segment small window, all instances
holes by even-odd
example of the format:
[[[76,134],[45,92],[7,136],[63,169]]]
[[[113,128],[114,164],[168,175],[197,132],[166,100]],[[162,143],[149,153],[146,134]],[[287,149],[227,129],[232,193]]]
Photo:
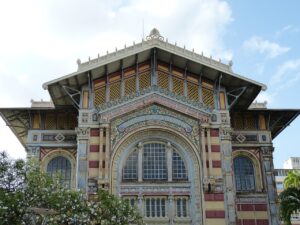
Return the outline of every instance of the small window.
[[[146,217],[165,217],[166,215],[166,199],[164,198],[158,197],[160,198],[146,198],[145,203],[145,213]]]
[[[243,156],[239,156],[234,159],[234,168],[235,178],[236,190],[239,191],[255,191],[255,179],[254,168],[251,160],[247,157]]]
[[[176,198],[176,216],[179,217],[187,217],[188,215],[188,202],[187,198],[183,197],[179,197],[181,198]]]

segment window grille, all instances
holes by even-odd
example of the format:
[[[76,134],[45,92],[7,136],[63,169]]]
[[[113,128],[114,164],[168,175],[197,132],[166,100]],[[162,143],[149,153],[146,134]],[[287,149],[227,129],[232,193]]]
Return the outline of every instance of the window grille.
[[[234,170],[235,178],[236,190],[239,191],[254,191],[255,189],[255,177],[253,164],[249,158],[243,156],[239,156],[234,159]]]
[[[114,83],[110,84],[110,93],[109,97],[110,96],[109,100],[112,101],[119,99],[121,96],[121,83],[119,82]]]
[[[145,203],[145,213],[146,217],[165,217],[166,215],[166,199],[164,198],[158,197],[160,198],[146,198]]]
[[[178,95],[179,95],[183,96],[184,94],[184,80],[177,78],[176,79],[173,75],[173,92],[177,94]]]
[[[56,121],[57,123],[56,119],[56,115],[54,114],[46,114],[45,124],[45,128],[48,129],[56,129]]]
[[[182,159],[177,152],[173,152],[172,163],[172,170],[173,179],[176,180],[185,180],[189,177],[187,177],[187,172],[184,163]]]
[[[234,129],[239,130],[245,129],[244,128],[243,119],[242,114],[238,113],[235,113],[233,117],[233,121],[234,125],[233,124]]]
[[[124,95],[129,95],[136,92],[136,80],[135,76],[128,78],[124,80]]]
[[[106,97],[106,89],[105,87],[101,87],[101,88],[95,90],[94,93],[94,105],[97,106],[105,103]]]
[[[71,165],[70,161],[66,158],[61,156],[59,156],[54,158],[48,163],[47,168],[47,173],[51,176],[55,176],[53,175],[57,174],[62,177],[61,178],[62,183],[66,185],[66,186],[70,188],[71,180]]]
[[[159,71],[157,71],[158,76],[158,80],[157,82],[159,87],[161,87],[163,89],[169,89],[169,77],[168,73],[163,72]]]
[[[214,100],[214,95],[213,90],[208,89],[203,87],[202,89],[203,101],[204,104],[212,108],[214,108],[215,105]]]
[[[188,199],[185,197],[181,197],[183,198],[176,198],[176,216],[179,217],[187,217],[188,215]]]
[[[144,146],[143,159],[143,179],[146,180],[160,180],[167,179],[167,165],[166,160],[165,147],[163,144],[155,143],[151,143],[149,144],[145,144]]]
[[[188,82],[187,85],[187,90],[188,98],[195,101],[199,101],[198,86],[198,85],[191,83]]]
[[[137,170],[138,166],[138,154],[136,149],[127,159],[126,163],[123,169],[123,180],[137,180],[138,176]]]
[[[139,75],[139,89],[142,90],[146,88],[151,86],[151,75],[150,71],[146,71],[140,74]]]
[[[246,114],[245,117],[245,129],[257,130],[256,129],[256,120],[254,116],[255,115],[250,114]]]

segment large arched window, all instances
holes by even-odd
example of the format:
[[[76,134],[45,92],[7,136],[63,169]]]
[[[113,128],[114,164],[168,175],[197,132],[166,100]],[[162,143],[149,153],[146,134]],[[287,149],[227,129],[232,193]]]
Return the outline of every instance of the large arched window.
[[[61,175],[62,182],[68,187],[70,187],[71,181],[71,165],[70,161],[66,158],[62,156],[58,156],[50,160],[50,161],[47,166],[47,173],[51,176],[56,175],[54,174],[59,174],[60,177]]]
[[[142,180],[146,181],[163,180],[187,180],[188,178],[187,171],[183,160],[173,147],[168,146],[164,143],[146,143],[140,147],[132,152],[128,157],[123,168],[123,180],[126,181]],[[139,178],[138,168],[142,169],[141,177]],[[139,158],[141,160],[139,163]],[[170,174],[167,172],[170,171]]]
[[[255,174],[254,167],[252,161],[247,157],[243,156],[239,156],[235,158],[234,159],[234,170],[236,189],[238,191],[255,191]]]

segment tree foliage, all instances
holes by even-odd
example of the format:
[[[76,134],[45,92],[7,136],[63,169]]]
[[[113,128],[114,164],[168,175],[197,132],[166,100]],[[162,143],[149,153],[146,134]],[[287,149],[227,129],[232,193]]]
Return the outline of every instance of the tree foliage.
[[[41,171],[39,164],[35,161],[24,162],[23,160],[12,161],[7,156],[5,152],[0,152],[0,225],[31,225],[36,224],[59,225],[92,225],[143,224],[142,219],[134,208],[131,207],[128,202],[120,199],[104,190],[99,190],[97,194],[96,201],[91,201],[87,199],[86,194],[79,191],[67,189],[61,181],[59,174],[53,178],[46,173]]]
[[[288,225],[291,225],[291,217],[292,215],[300,210],[300,175],[299,171],[293,170],[294,171],[289,171],[286,178],[285,177],[284,184],[285,190],[281,192],[279,196],[280,204],[280,216],[283,221]]]

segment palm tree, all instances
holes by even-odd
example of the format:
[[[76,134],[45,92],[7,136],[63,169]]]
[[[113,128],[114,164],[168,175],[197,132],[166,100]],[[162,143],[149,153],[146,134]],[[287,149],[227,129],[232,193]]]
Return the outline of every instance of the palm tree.
[[[284,191],[280,193],[279,197],[280,201],[280,215],[282,219],[287,225],[291,225],[291,215],[295,213],[300,210],[300,172],[295,170],[288,172],[287,176],[284,181],[284,185],[285,189]]]
[[[292,187],[299,188],[300,186],[299,187],[300,181],[300,171],[298,170],[292,170],[287,173],[287,176],[284,181],[284,186],[287,187]]]

